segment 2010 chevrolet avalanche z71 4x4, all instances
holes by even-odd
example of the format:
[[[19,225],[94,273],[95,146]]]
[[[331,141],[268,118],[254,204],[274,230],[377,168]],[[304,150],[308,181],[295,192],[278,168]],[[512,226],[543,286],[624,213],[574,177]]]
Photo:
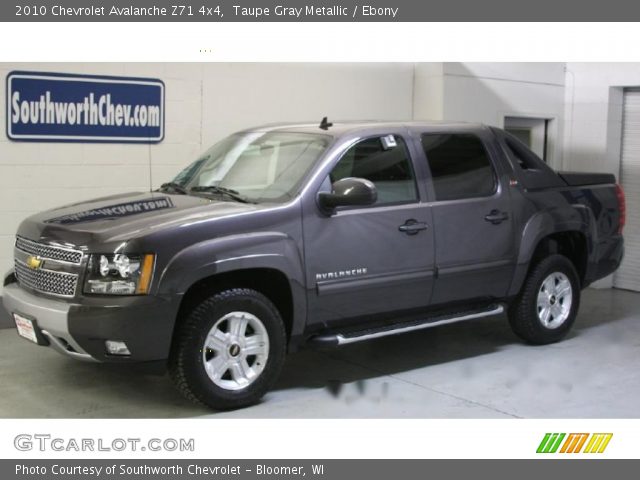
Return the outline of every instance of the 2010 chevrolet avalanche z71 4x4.
[[[339,345],[507,312],[513,331],[526,342],[537,344],[556,342],[565,336],[576,319],[582,288],[616,270],[623,256],[624,195],[611,174],[555,173],[523,144],[500,129],[478,125],[410,123],[354,123],[333,125],[324,119],[320,125],[281,125],[247,130],[223,139],[157,191],[111,196],[35,214],[20,224],[15,243],[15,268],[4,279],[3,302],[22,336],[40,345],[47,345],[73,358],[104,362],[161,364],[167,367],[179,389],[190,399],[220,409],[244,406],[258,401],[278,377],[287,352],[305,344]]]

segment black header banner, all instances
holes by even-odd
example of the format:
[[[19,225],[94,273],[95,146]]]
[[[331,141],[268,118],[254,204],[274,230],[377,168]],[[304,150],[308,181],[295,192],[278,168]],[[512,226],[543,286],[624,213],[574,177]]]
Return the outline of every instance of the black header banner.
[[[372,0],[144,0],[15,0],[0,3],[0,22],[7,22],[440,22],[445,21],[468,22],[498,22],[613,21],[640,21],[640,3],[627,0],[559,0]]]

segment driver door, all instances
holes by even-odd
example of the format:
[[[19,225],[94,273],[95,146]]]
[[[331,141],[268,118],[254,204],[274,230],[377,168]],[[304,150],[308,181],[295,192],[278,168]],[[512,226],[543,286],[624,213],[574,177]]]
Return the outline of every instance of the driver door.
[[[338,207],[332,215],[323,214],[315,204],[303,216],[309,324],[344,323],[347,319],[366,318],[381,314],[398,315],[402,311],[421,309],[429,304],[433,285],[434,247],[431,208],[421,203],[414,167],[406,140],[400,132],[361,139],[346,150],[325,180],[322,190],[330,191],[332,183],[346,177],[366,178],[375,184],[378,196],[376,203],[370,206]]]

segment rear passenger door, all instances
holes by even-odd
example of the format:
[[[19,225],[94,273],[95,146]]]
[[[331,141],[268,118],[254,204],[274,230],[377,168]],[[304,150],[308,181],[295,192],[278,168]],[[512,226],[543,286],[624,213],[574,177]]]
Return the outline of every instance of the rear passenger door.
[[[460,133],[421,133],[420,144],[430,171],[430,195],[432,200],[435,237],[435,262],[437,275],[434,284],[432,304],[441,304],[473,299],[502,298],[508,290],[515,262],[515,251],[513,233],[513,219],[506,177],[501,183],[499,167],[493,162],[485,141],[478,134],[464,131]]]

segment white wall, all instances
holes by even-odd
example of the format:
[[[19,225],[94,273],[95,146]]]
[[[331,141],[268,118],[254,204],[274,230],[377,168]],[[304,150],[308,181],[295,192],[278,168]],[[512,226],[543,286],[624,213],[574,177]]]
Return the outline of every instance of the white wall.
[[[622,123],[622,92],[624,87],[640,87],[640,63],[568,63],[565,99],[565,104],[567,123],[564,146],[567,169],[614,173],[617,177],[620,170],[620,131]]]
[[[203,79],[203,138],[204,143],[252,125],[277,122],[320,122],[323,116],[329,116],[329,120],[406,120],[411,118],[413,70],[413,64],[291,64],[208,64]]]
[[[622,92],[625,87],[640,87],[640,63],[568,63],[565,96],[565,106],[567,122],[564,139],[565,161],[567,170],[578,170],[613,173],[619,178],[620,168],[620,151],[623,97]],[[595,287],[610,287],[612,283],[612,276],[595,283]]]
[[[444,117],[443,111],[444,103],[444,63],[424,63],[422,64],[416,64],[414,74],[414,103],[413,118],[417,120],[442,120]]]
[[[415,119],[427,119],[478,122],[503,128],[505,116],[515,116],[553,119],[550,125],[549,140],[549,163],[556,168],[561,162],[561,153],[558,140],[562,138],[562,132],[564,112],[564,63],[442,63],[440,68],[429,66],[422,69],[418,66],[415,81],[416,100]],[[430,106],[427,99],[436,99],[436,106]]]
[[[55,143],[12,142],[5,136],[5,112],[0,115],[0,242],[0,274],[11,267],[15,231],[23,218],[41,210],[102,195],[139,190],[146,190],[170,179],[205,148],[231,132],[259,124],[283,121],[319,121],[327,114],[333,119],[379,119],[400,120],[412,118],[413,64],[213,64],[58,63],[18,64],[0,63],[0,77],[4,79],[9,71],[14,70],[153,77],[162,79],[166,86],[166,133],[164,141],[157,145]],[[0,105],[6,106],[5,89],[0,87]]]

